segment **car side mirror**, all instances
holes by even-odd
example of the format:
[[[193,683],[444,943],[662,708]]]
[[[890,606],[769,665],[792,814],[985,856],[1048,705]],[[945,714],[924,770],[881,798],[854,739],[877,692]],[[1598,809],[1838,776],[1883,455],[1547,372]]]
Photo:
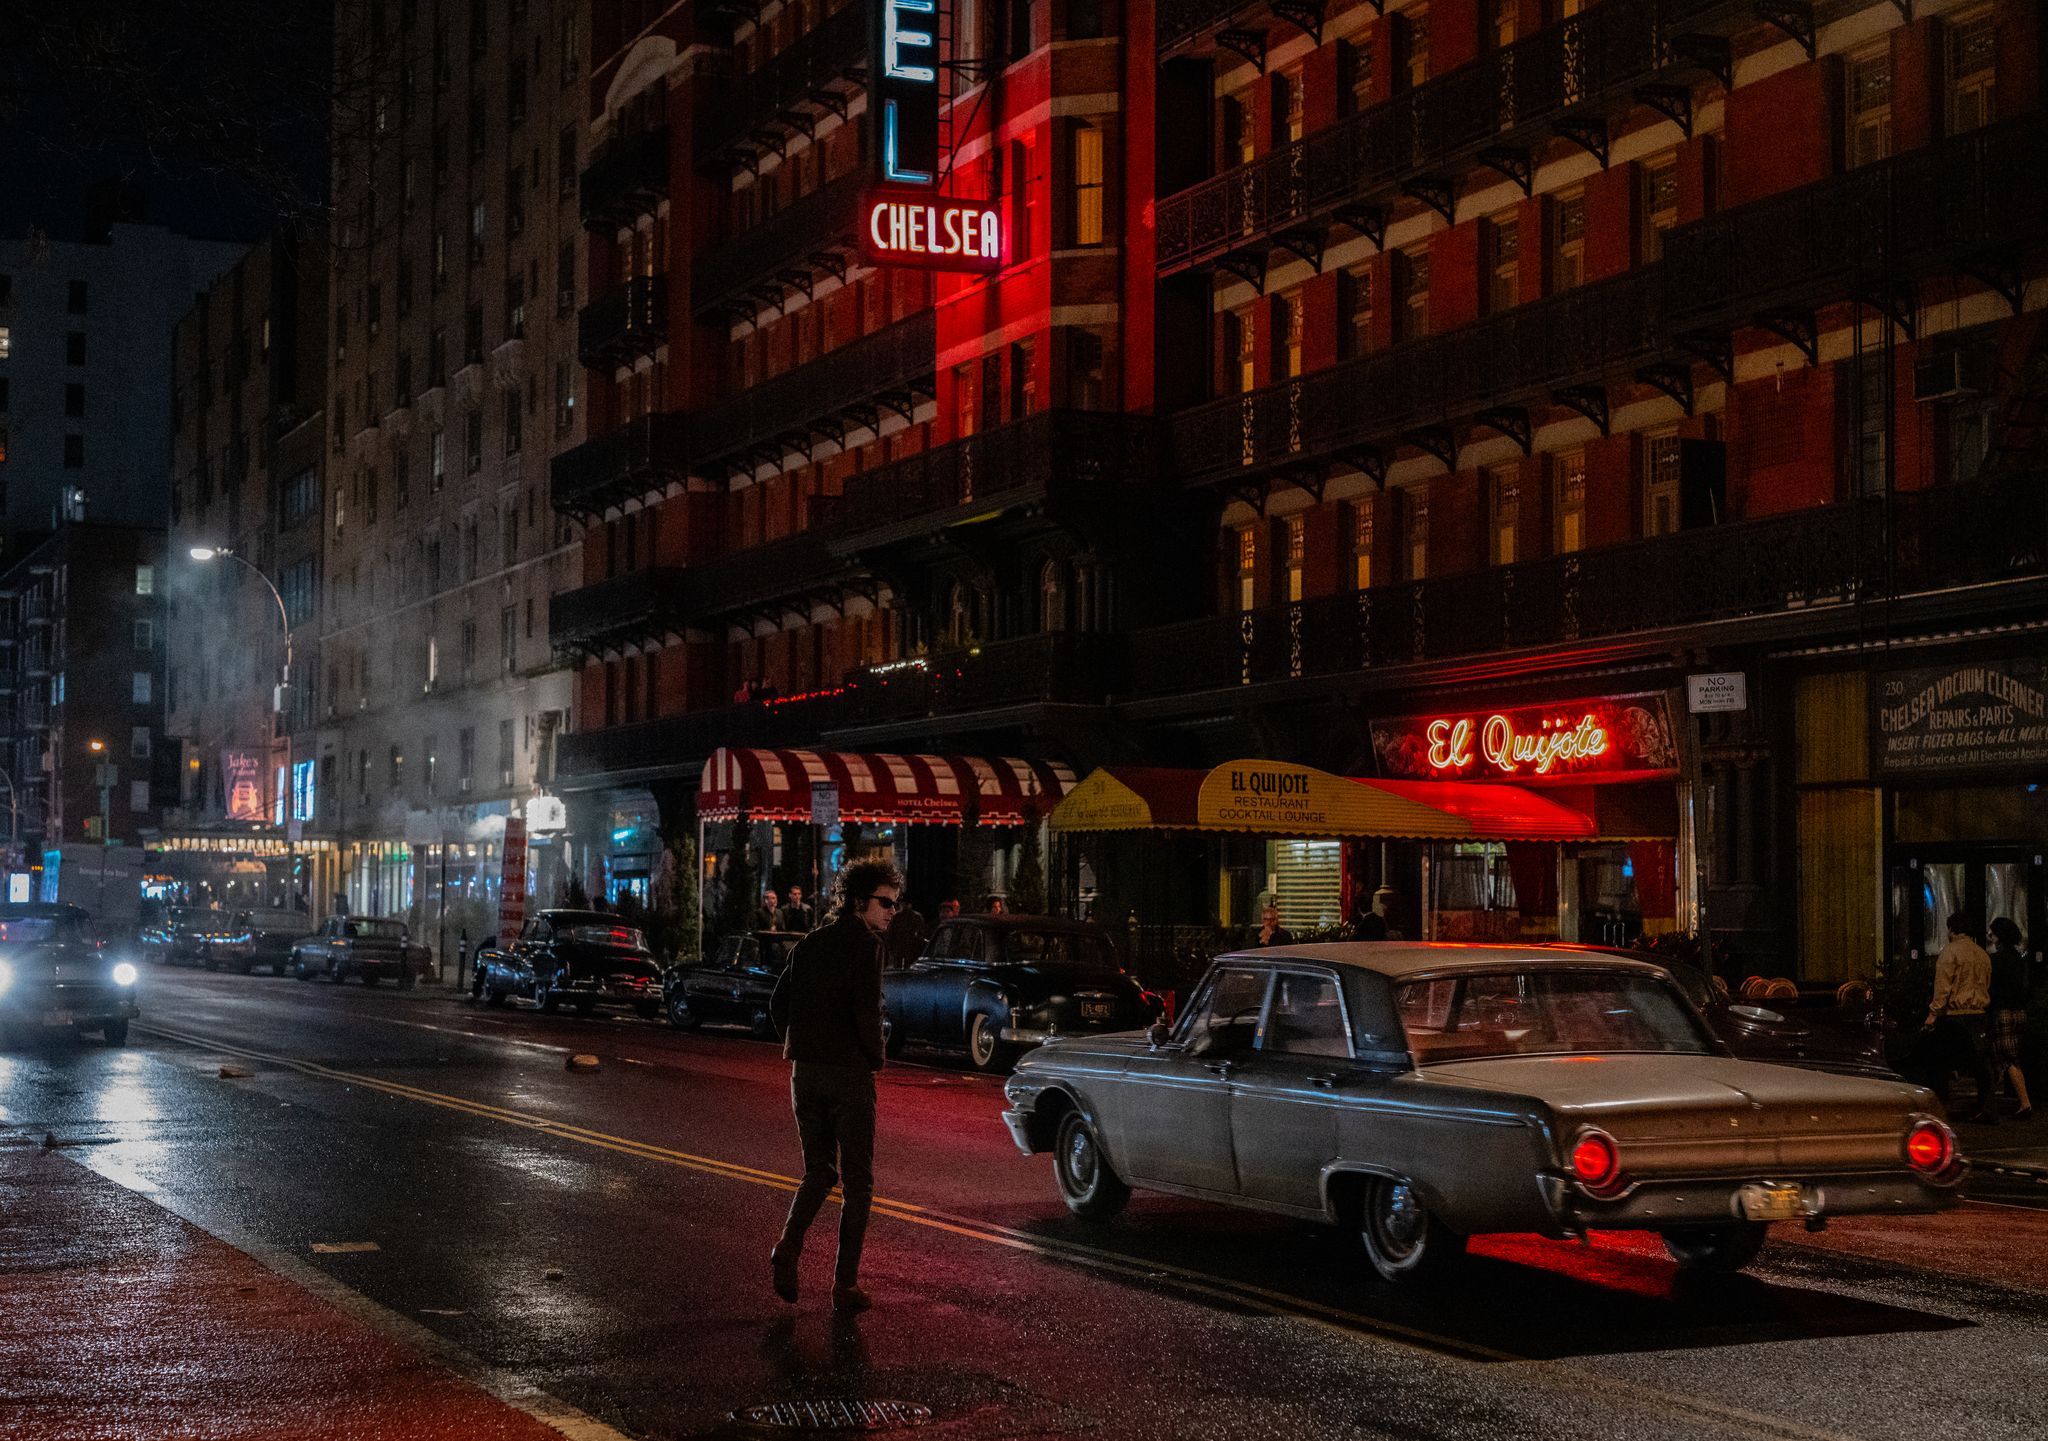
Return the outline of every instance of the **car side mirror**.
[[[1155,1023],[1148,1028],[1146,1035],[1148,1043],[1152,1048],[1156,1049],[1167,1044],[1171,1036],[1171,1028],[1163,1023]]]

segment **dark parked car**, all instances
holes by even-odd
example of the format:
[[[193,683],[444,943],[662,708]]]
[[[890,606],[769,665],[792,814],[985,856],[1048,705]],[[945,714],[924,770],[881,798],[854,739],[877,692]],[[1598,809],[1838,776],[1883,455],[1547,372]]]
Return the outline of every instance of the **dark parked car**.
[[[601,1006],[628,1006],[647,1018],[659,1014],[663,1000],[662,975],[640,931],[622,923],[618,916],[601,912],[550,908],[529,919],[511,947],[490,946],[479,952],[472,994],[498,1005],[513,995],[531,997],[544,1011],[555,1011],[565,1000],[583,1014]]]
[[[0,1035],[68,1029],[76,1033],[97,1028],[111,1045],[125,1043],[130,1019],[140,1013],[136,998],[137,969],[132,962],[101,946],[94,935],[90,914],[75,906],[52,904],[0,904]]]
[[[293,964],[293,951],[296,945],[316,934],[317,926],[308,912],[276,909],[258,909],[236,913],[235,923],[248,937],[247,949],[241,959],[239,968],[246,973],[259,969],[268,969],[274,975],[283,976]]]
[[[769,1001],[795,944],[803,938],[802,932],[762,931],[747,935],[725,937],[711,957],[700,964],[670,969],[665,981],[666,1010],[672,1025],[690,1030],[705,1022],[734,1022],[747,1025],[760,1039],[774,1039],[776,1033],[769,1015]]]
[[[1022,1049],[1058,1036],[1144,1029],[1161,1016],[1161,1001],[1122,969],[1107,933],[1091,924],[1030,916],[966,916],[940,923],[918,960],[884,970],[884,995],[890,1050],[897,1053],[908,1040],[965,1050],[976,1069],[993,1072],[1007,1066]]]
[[[425,968],[430,957],[425,946],[413,942],[402,920],[330,915],[316,932],[293,945],[291,951],[292,971],[301,981],[323,976],[337,984],[355,977],[368,987],[388,978],[410,986]]]
[[[1824,1006],[1802,1005],[1796,997],[1783,1000],[1752,999],[1725,994],[1698,966],[1651,952],[1613,952],[1660,965],[1703,1013],[1714,1032],[1733,1054],[1744,1059],[1794,1065],[1841,1074],[1899,1079],[1886,1057],[1887,1030],[1883,1010],[1866,997]]]
[[[235,916],[218,907],[173,907],[161,923],[145,930],[140,937],[144,955],[154,962],[198,965],[210,970],[223,966],[247,969],[250,944],[248,928]]]

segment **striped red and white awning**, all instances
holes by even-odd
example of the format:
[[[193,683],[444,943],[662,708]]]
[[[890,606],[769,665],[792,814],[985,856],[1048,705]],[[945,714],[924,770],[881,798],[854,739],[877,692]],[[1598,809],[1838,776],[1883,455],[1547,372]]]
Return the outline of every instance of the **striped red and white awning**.
[[[841,817],[859,822],[959,824],[967,796],[977,796],[981,823],[1014,825],[1022,819],[1028,797],[1042,817],[1076,784],[1072,770],[1062,763],[1003,758],[742,748],[720,748],[705,763],[698,795],[698,814],[703,820],[729,820],[742,811],[758,821],[800,821],[811,819],[813,784],[836,784]]]

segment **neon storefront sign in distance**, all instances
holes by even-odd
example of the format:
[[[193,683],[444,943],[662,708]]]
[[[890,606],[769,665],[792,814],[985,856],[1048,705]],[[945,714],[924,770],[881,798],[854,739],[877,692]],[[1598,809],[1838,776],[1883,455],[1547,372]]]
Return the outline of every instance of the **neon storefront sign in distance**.
[[[1665,698],[1657,694],[1566,700],[1548,705],[1444,713],[1374,721],[1371,736],[1381,775],[1390,778],[1425,780],[1495,780],[1529,782],[1633,777],[1672,773],[1678,766],[1677,746]]]

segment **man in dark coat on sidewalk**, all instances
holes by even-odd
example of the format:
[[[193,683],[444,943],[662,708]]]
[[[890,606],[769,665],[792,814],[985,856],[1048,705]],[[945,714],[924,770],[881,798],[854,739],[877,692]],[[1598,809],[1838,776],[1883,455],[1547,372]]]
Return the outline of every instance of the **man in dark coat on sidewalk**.
[[[844,877],[844,901],[836,919],[799,942],[772,996],[771,1015],[784,1040],[784,1056],[792,1062],[792,1102],[804,1159],[803,1177],[771,1259],[774,1289],[792,1304],[798,1297],[798,1265],[806,1232],[835,1185],[844,1184],[833,1300],[835,1310],[857,1313],[871,1303],[858,1284],[858,1269],[872,1201],[876,1073],[884,1063],[882,997],[883,935],[896,911],[902,876],[887,862],[861,862],[849,868]]]

